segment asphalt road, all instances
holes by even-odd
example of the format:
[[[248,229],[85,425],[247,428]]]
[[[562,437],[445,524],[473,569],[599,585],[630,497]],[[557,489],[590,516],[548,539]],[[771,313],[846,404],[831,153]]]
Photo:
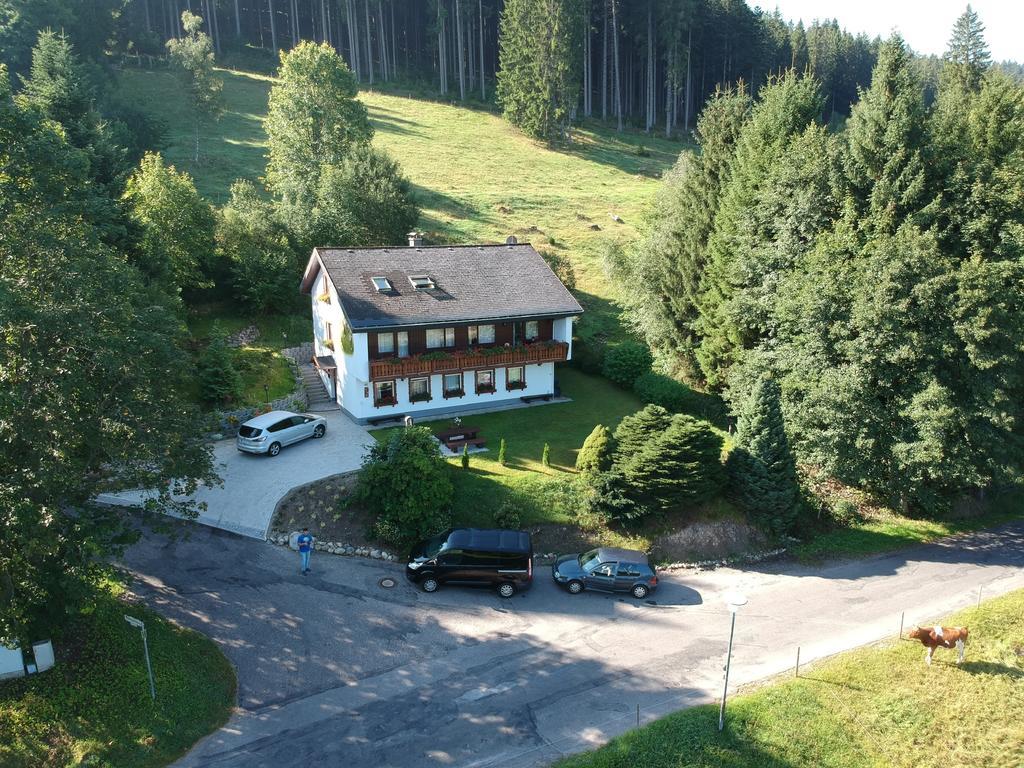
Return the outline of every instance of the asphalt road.
[[[238,669],[240,705],[229,723],[175,765],[183,767],[249,768],[321,765],[481,768],[543,765],[563,754],[596,746],[636,724],[638,704],[643,723],[680,707],[717,700],[730,622],[723,595],[741,590],[750,600],[738,615],[730,688],[791,669],[799,645],[802,663],[896,634],[903,611],[906,625],[926,623],[979,599],[1024,587],[1024,522],[891,555],[815,569],[788,565],[692,572],[665,578],[649,601],[592,593],[570,596],[556,588],[541,568],[531,590],[504,601],[490,591],[448,588],[429,596],[412,588],[396,565],[314,554],[314,573],[300,576],[294,552],[195,525],[187,542],[153,537],[132,548],[124,560],[137,579],[134,590],[162,613],[215,639]],[[393,576],[398,585],[386,590],[378,581]]]

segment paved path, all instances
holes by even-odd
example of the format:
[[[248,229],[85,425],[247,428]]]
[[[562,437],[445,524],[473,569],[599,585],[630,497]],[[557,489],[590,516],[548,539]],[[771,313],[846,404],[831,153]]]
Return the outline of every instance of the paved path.
[[[206,510],[200,513],[197,522],[258,539],[265,539],[277,502],[292,488],[332,475],[359,469],[365,451],[374,442],[365,429],[340,412],[320,413],[327,421],[327,433],[322,440],[310,439],[284,448],[276,458],[238,452],[233,439],[214,443],[214,463],[224,484],[199,488],[194,499],[206,503]],[[140,505],[149,494],[139,491],[100,495],[98,501],[116,504]]]
[[[980,586],[989,597],[1024,586],[1024,522],[868,560],[816,569],[781,564],[753,570],[723,569],[664,578],[652,604],[593,593],[572,597],[555,588],[542,568],[533,589],[504,602],[491,592],[450,588],[428,596],[408,586],[396,565],[314,555],[314,574],[300,577],[295,553],[197,526],[189,541],[172,543],[155,536],[130,550],[125,561],[138,578],[136,591],[164,614],[214,637],[238,669],[240,706],[228,724],[176,764],[181,768],[248,768],[326,765],[478,768],[543,765],[562,754],[595,746],[635,725],[637,704],[644,722],[678,708],[714,700],[719,695],[729,619],[722,595],[735,589],[750,597],[738,619],[732,678],[737,686],[792,668],[797,644],[808,661],[896,634],[902,610],[909,626],[976,602]],[[398,585],[388,591],[377,584],[385,576],[397,577]]]

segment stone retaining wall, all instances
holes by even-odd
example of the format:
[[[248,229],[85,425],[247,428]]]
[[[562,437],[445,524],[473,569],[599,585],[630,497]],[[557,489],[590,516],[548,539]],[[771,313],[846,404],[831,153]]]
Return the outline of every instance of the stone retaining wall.
[[[308,407],[308,396],[298,368],[293,358],[288,358],[294,381],[294,388],[292,392],[285,396],[276,399],[267,404],[245,408],[225,411],[219,411],[214,414],[216,421],[216,431],[223,437],[232,438],[236,436],[240,425],[260,414],[275,410],[283,410],[303,413]]]

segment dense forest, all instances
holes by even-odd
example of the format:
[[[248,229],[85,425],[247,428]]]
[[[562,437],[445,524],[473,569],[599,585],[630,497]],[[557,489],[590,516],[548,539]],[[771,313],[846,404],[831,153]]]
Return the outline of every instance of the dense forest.
[[[977,493],[1019,477],[1024,451],[1021,405],[1024,389],[1024,87],[989,61],[980,19],[968,8],[953,30],[933,105],[925,105],[923,84],[910,52],[898,35],[883,43],[869,86],[860,94],[842,131],[830,131],[818,121],[827,95],[815,76],[791,70],[773,78],[754,96],[742,87],[719,91],[697,120],[700,154],[684,153],[664,185],[645,237],[610,263],[630,295],[632,322],[659,356],[662,370],[722,392],[741,422],[766,377],[776,382],[786,429],[803,464],[906,509],[941,511],[967,492]]]
[[[166,41],[182,36],[181,12],[188,10],[204,18],[217,55],[249,55],[247,63],[273,71],[277,53],[305,40],[330,43],[344,58],[362,85],[373,85],[396,80],[421,82],[452,98],[492,100],[503,47],[498,34],[509,4],[502,0],[91,0],[82,3],[65,0],[5,0],[0,3],[0,49],[12,70],[22,71],[28,66],[35,30],[43,26],[63,29],[88,58],[105,49],[128,55],[163,57]],[[822,85],[824,117],[847,112],[859,86],[868,83],[879,41],[847,33],[834,21],[816,22],[807,28],[789,23],[778,14],[753,10],[742,0],[575,0],[552,4],[568,14],[568,27],[561,27],[559,38],[573,64],[573,112],[668,133],[690,128],[706,100],[720,84],[742,80],[759,86],[768,74],[788,68],[810,68]],[[545,40],[551,28],[527,29],[530,36]]]

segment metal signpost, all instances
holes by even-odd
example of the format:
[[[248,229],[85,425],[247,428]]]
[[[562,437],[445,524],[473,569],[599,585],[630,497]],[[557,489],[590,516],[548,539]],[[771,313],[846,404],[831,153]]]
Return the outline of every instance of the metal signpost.
[[[721,703],[718,730],[722,731],[724,727],[724,716],[725,710],[732,651],[736,616],[738,609],[747,603],[747,598],[740,594],[736,593],[726,594],[726,602],[731,614],[731,626],[725,670],[723,693]]]
[[[155,702],[155,685],[148,650],[147,634],[143,621],[127,615],[123,615],[125,620],[129,625],[140,629],[144,647],[144,652],[148,675],[151,695]]]

